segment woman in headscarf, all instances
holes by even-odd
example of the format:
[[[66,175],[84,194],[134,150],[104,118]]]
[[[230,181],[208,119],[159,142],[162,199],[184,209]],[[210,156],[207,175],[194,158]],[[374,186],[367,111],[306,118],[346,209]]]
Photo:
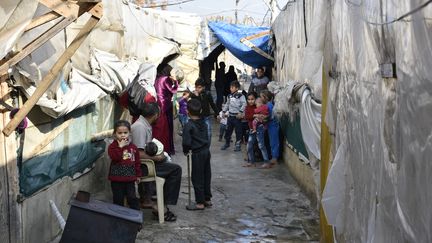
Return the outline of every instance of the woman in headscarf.
[[[173,69],[170,65],[165,63],[158,66],[157,71],[157,76],[154,85],[156,92],[157,98],[157,102],[160,108],[160,116],[158,120],[152,127],[152,131],[153,137],[161,141],[164,146],[164,151],[171,155],[174,154],[173,131],[173,106],[172,97],[177,91],[179,81],[180,83],[183,79],[183,71],[180,69]]]

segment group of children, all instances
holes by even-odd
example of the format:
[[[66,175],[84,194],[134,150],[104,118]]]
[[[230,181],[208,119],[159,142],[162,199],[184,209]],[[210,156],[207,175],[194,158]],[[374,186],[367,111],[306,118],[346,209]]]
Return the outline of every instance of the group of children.
[[[239,91],[240,85],[238,82],[233,82],[230,87],[231,93],[218,116],[220,123],[220,131],[219,140],[220,142],[225,131],[225,143],[220,150],[226,150],[230,145],[232,132],[235,130],[236,138],[234,151],[240,151],[241,141],[247,141],[247,155],[245,167],[255,166],[256,161],[254,148],[257,143],[264,162],[261,168],[270,168],[275,165],[279,156],[279,125],[272,115],[272,110],[273,106],[272,102],[273,94],[267,90],[261,91],[259,95],[253,91],[247,94],[245,99],[244,94]],[[268,134],[270,142],[271,154],[268,153],[265,141],[266,132]],[[271,160],[268,159],[271,155]]]
[[[221,142],[224,134],[225,142],[221,149],[226,150],[230,145],[232,134],[235,130],[235,146],[234,151],[240,151],[242,142],[247,142],[247,152],[248,156],[246,166],[251,166],[255,164],[254,148],[257,143],[264,162],[262,168],[269,168],[276,163],[279,151],[278,136],[278,126],[272,115],[272,94],[264,89],[259,95],[252,91],[246,96],[239,91],[241,84],[237,81],[232,81],[230,87],[231,93],[219,114],[220,128],[219,140]],[[194,93],[184,92],[179,102],[179,119],[183,128],[182,135],[182,144],[184,155],[191,155],[192,163],[192,172],[191,177],[194,189],[196,204],[187,206],[187,210],[201,210],[212,206],[211,199],[211,174],[210,155],[211,128],[209,120],[210,106],[217,115],[217,109],[210,94],[204,88],[204,83],[197,79]],[[114,204],[123,205],[125,196],[129,207],[139,210],[139,202],[135,194],[135,183],[142,174],[137,146],[129,142],[130,126],[129,122],[122,120],[115,123],[114,134],[115,139],[108,148],[108,153],[112,161],[110,167],[109,178],[111,182]],[[163,144],[155,139],[145,145],[145,153],[152,156],[163,153]],[[269,136],[272,160],[270,162],[265,141],[265,135],[267,129]]]

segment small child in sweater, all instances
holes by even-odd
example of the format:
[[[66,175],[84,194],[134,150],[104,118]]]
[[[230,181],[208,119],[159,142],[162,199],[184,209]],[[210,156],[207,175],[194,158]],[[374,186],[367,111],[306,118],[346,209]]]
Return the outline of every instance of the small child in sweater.
[[[111,163],[108,177],[111,182],[111,185],[113,197],[113,203],[124,207],[124,198],[126,197],[128,205],[132,208],[139,210],[139,201],[136,195],[135,184],[142,175],[139,151],[137,147],[129,141],[129,137],[131,126],[129,122],[124,120],[119,120],[114,125],[114,136],[115,140],[108,146],[108,154],[111,159]]]
[[[228,113],[221,110],[219,113],[218,117],[217,117],[220,123],[219,136],[219,142],[221,142],[225,133],[227,126],[227,121]],[[223,110],[227,104],[223,104],[222,107]]]
[[[182,128],[186,124],[188,119],[187,110],[187,103],[190,97],[190,92],[188,91],[184,91],[182,97],[179,101],[179,112],[178,114],[180,123]]]
[[[255,102],[257,108],[254,111],[254,119],[252,122],[252,133],[254,133],[257,131],[257,127],[261,125],[263,125],[265,129],[266,128],[266,124],[265,121],[269,114],[269,110],[267,105],[264,104],[262,99],[259,97],[258,97]]]

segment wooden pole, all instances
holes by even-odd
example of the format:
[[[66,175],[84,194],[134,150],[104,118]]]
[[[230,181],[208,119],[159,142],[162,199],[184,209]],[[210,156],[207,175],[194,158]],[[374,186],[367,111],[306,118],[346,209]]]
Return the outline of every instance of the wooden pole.
[[[0,75],[5,75],[10,67],[14,65],[30,54],[32,52],[41,46],[66,27],[76,19],[75,17],[68,17],[66,18],[65,18],[57,24],[52,27],[47,31],[42,34],[37,38],[26,46],[21,51],[1,65],[0,68]]]
[[[55,19],[60,18],[58,17],[62,16],[54,11],[51,11],[32,20],[32,22],[26,27],[25,31],[29,31],[30,30],[46,23]]]
[[[328,93],[327,78],[324,70],[324,66],[323,64],[322,85],[322,101],[321,124],[321,152],[320,175],[320,189],[321,199],[324,190],[328,175],[330,166],[330,153],[332,141],[331,140],[331,136],[328,128],[325,122],[326,112],[327,111]],[[326,216],[323,210],[322,204],[320,202],[320,242],[327,243],[333,243],[333,231],[332,226],[329,225],[327,221]]]
[[[112,129],[108,129],[110,130],[107,130],[94,134],[91,135],[90,141],[93,142],[94,142],[105,139],[106,138],[111,137],[113,136],[113,132],[114,130]]]
[[[1,214],[0,221],[1,226],[0,229],[0,242],[10,243],[10,229],[9,220],[8,191],[9,193],[8,186],[7,165],[6,146],[5,142],[6,138],[3,134],[0,134],[0,216]],[[6,96],[8,87],[7,83],[3,82],[0,85],[0,99],[4,100]],[[6,114],[0,114],[0,128],[2,129],[6,123]]]
[[[9,233],[3,236],[3,230],[0,230],[0,242],[22,242],[22,225],[21,206],[17,202],[17,198],[19,194],[19,173],[17,165],[17,139],[15,136],[7,137],[1,134],[0,138],[1,142],[0,151],[1,149],[0,158],[0,175],[4,176],[0,183],[2,187],[0,190],[0,202],[2,205],[0,208],[1,213],[0,222],[4,227]],[[9,96],[9,88],[7,82],[0,83],[0,96],[5,102]],[[9,113],[7,112],[2,114],[0,127],[3,128],[3,127],[9,119]],[[2,211],[6,206],[6,212]],[[3,237],[9,237],[6,239]]]
[[[50,86],[55,78],[59,74],[63,67],[73,55],[100,19],[92,15],[85,25],[62,55],[53,66],[51,70],[48,73],[42,80],[40,84],[36,89],[32,96],[27,100],[21,108],[15,115],[13,119],[7,124],[3,132],[7,136],[9,136],[34,106],[40,98],[46,91]]]

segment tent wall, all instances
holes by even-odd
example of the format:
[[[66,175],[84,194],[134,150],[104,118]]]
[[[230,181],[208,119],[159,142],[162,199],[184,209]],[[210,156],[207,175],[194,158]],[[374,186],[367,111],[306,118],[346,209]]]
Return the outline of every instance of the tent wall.
[[[55,216],[50,207],[49,200],[53,200],[63,217],[67,219],[70,208],[69,202],[73,194],[80,190],[91,192],[91,197],[109,201],[111,197],[111,193],[107,177],[110,161],[107,155],[105,154],[95,162],[93,169],[75,180],[70,177],[65,177],[57,181],[44,190],[27,199],[20,205],[22,209],[22,221],[23,237],[22,242],[27,243],[31,243],[38,239],[37,242],[51,242],[55,237],[61,233],[61,229]]]
[[[340,237],[347,241],[372,242],[431,242],[432,212],[430,205],[432,194],[428,187],[431,181],[432,132],[431,128],[432,112],[432,85],[431,81],[432,69],[432,27],[431,23],[432,8],[430,4],[425,8],[410,15],[401,21],[388,24],[371,24],[389,22],[421,5],[425,1],[415,0],[397,2],[388,0],[378,1],[365,1],[359,6],[348,1],[336,1],[331,8],[331,14],[333,52],[332,56],[336,77],[330,84],[330,101],[334,111],[328,123],[336,133],[335,147],[340,156],[333,171],[341,170],[344,175],[333,185],[345,185],[345,192],[342,196],[339,210],[333,214],[337,231]],[[342,188],[334,186],[327,189],[329,194]]]
[[[351,1],[323,1],[324,8],[320,7],[318,1],[298,1],[291,3],[281,13],[273,26],[276,40],[276,58],[278,79],[284,83],[287,79],[310,80],[315,94],[320,94],[314,85],[320,83],[318,75],[327,75],[329,95],[327,115],[323,120],[330,129],[333,141],[331,155],[333,161],[323,195],[322,202],[329,223],[333,225],[339,242],[431,242],[432,212],[429,207],[432,196],[428,186],[431,182],[432,167],[429,162],[432,152],[432,132],[430,122],[432,118],[432,85],[430,81],[432,62],[432,8],[430,4],[400,20],[395,19],[422,5],[426,1],[414,0],[402,2],[387,0],[377,1],[373,0]],[[313,32],[320,27],[315,16],[328,16],[321,19],[321,24],[325,25],[323,35],[314,37]],[[307,59],[309,49],[310,53],[321,53],[316,60]],[[315,61],[322,59],[323,68],[315,69],[319,66]],[[302,2],[306,2],[304,14]],[[304,29],[306,21],[306,35]]]
[[[311,97],[319,101],[321,97],[322,67],[324,46],[325,25],[327,13],[327,1],[292,1],[280,13],[273,24],[271,30],[273,34],[272,43],[274,49],[275,65],[274,79],[278,81],[277,88],[279,92],[275,99],[275,110],[278,114],[281,124],[282,133],[287,144],[282,144],[283,150],[292,150],[298,156],[292,159],[287,151],[283,153],[283,158],[290,168],[302,168],[290,171],[304,188],[314,188],[315,195],[311,199],[319,198],[319,179],[318,175],[319,155],[319,131],[310,132],[307,128],[319,126],[321,118],[320,113],[321,105]],[[291,92],[294,82],[310,86],[311,92],[299,94],[300,103],[290,105],[287,96],[291,96]],[[315,136],[307,136],[313,134]]]

